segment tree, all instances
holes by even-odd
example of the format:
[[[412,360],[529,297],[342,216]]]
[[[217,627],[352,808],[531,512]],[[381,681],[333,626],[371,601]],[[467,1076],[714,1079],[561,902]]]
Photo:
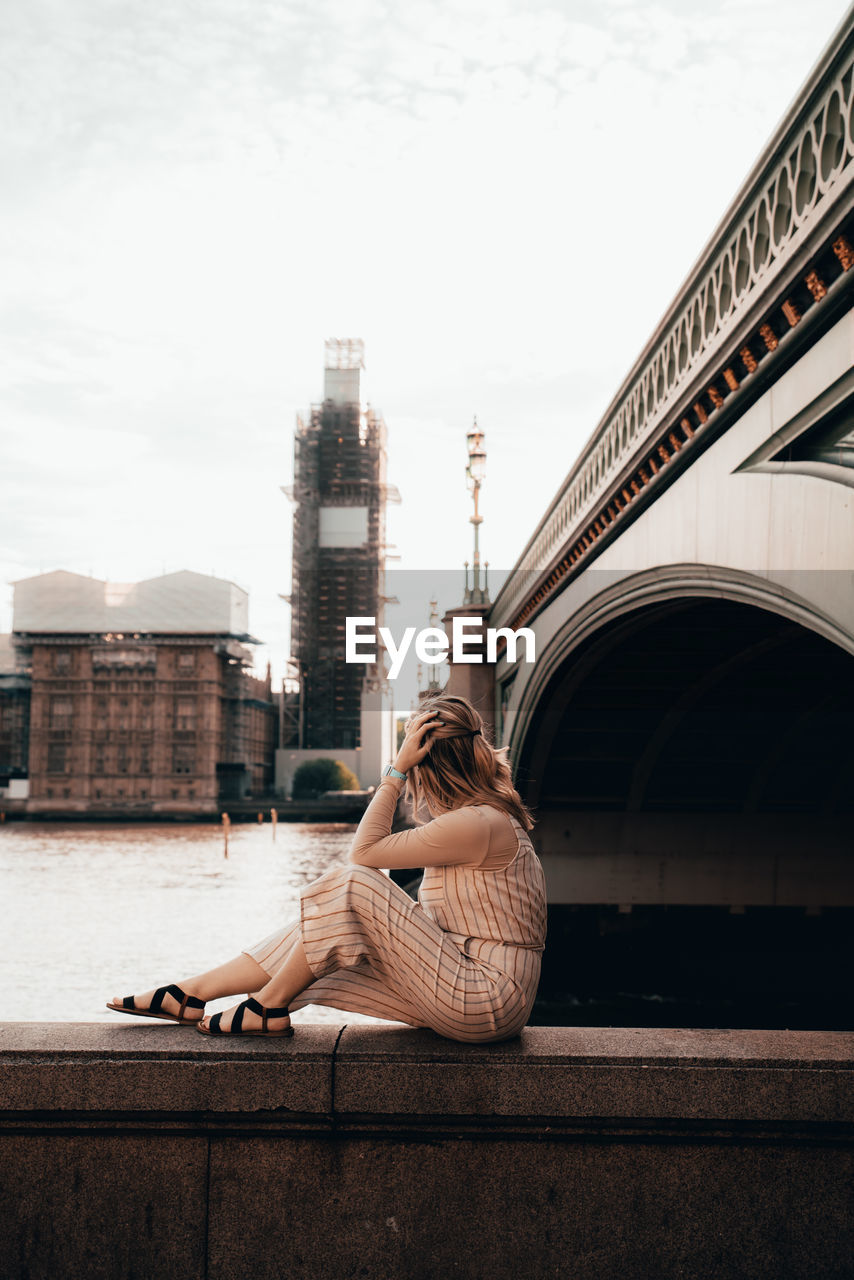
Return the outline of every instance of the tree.
[[[350,791],[359,789],[358,779],[343,763],[330,757],[322,757],[311,760],[307,760],[300,764],[294,774],[292,789],[292,798],[296,799],[313,798],[326,791]]]

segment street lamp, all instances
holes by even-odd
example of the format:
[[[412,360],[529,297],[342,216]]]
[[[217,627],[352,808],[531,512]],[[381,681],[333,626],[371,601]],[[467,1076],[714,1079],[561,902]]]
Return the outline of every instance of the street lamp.
[[[485,571],[489,564],[484,566],[483,584],[481,587],[480,574],[479,528],[482,518],[479,512],[479,491],[485,477],[486,465],[486,456],[483,431],[479,428],[475,417],[473,426],[467,433],[468,464],[466,469],[467,485],[473,496],[474,510],[470,520],[474,527],[474,548],[472,586],[468,587],[468,569],[466,565],[466,586],[463,603],[489,603],[488,589]]]

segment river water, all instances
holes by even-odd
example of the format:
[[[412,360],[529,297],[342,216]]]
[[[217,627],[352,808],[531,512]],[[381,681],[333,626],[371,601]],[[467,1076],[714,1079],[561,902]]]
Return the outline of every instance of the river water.
[[[4,1021],[126,1022],[126,1018],[104,1008],[106,1000],[173,981],[221,963],[298,916],[299,891],[324,871],[345,862],[354,824],[278,824],[275,842],[271,824],[233,824],[226,861],[218,825],[8,823],[0,824],[0,988]],[[793,909],[732,916],[725,911],[693,908],[637,911],[644,930],[625,935],[625,919],[603,908],[566,906],[552,911],[539,1003],[532,1021],[554,1025],[791,1027],[848,1030],[852,1027],[849,992],[851,912],[827,912],[815,920]],[[294,1022],[376,1022],[363,1016],[312,1005],[294,1014]],[[225,999],[208,1005],[211,1012],[235,1002]]]
[[[104,1007],[106,1000],[180,979],[225,961],[298,915],[299,890],[328,868],[343,863],[355,828],[352,824],[278,824],[275,841],[271,823],[232,825],[227,860],[223,854],[223,831],[216,825],[7,823],[0,827],[0,907],[3,923],[0,950],[0,982],[4,1021],[123,1021]],[[294,1022],[373,1022],[364,1016],[313,1006],[295,1013]],[[210,1012],[234,1003],[233,999],[209,1003]]]

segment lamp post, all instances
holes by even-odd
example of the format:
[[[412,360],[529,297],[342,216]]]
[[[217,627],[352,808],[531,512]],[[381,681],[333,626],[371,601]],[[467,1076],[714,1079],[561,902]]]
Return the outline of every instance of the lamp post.
[[[466,471],[467,484],[473,498],[473,513],[469,519],[474,527],[474,551],[471,582],[469,575],[469,561],[465,560],[463,600],[461,604],[448,610],[440,621],[447,638],[457,634],[457,619],[468,625],[480,620],[481,625],[491,611],[485,561],[481,577],[479,530],[482,519],[479,507],[480,488],[485,478],[486,460],[484,436],[475,419],[471,430],[467,432],[467,447],[468,459]],[[466,698],[479,710],[483,718],[485,733],[492,734],[494,726],[495,684],[495,661],[484,661],[484,637],[479,641],[471,634],[471,644],[464,655],[457,657],[452,645],[447,657],[449,672],[445,693]],[[478,654],[473,654],[476,645]]]
[[[474,525],[474,549],[472,571],[472,586],[468,587],[468,568],[466,564],[466,585],[464,595],[464,604],[471,604],[489,603],[488,587],[486,573],[488,562],[484,565],[483,583],[481,586],[481,573],[479,539],[479,526],[482,522],[482,517],[479,512],[479,491],[485,477],[486,457],[483,431],[479,428],[475,417],[473,426],[467,434],[468,461],[466,473],[468,487],[473,497],[474,511],[469,521]]]

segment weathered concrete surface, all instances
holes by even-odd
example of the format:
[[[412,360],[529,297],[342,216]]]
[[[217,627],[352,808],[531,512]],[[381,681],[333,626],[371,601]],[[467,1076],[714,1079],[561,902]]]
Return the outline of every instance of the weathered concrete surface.
[[[247,1276],[363,1277],[367,1280],[433,1280],[447,1276],[476,1280],[534,1280],[553,1276],[565,1280],[660,1280],[665,1277],[741,1280],[851,1276],[850,1191],[854,1165],[852,1148],[821,1151],[769,1146],[721,1146],[706,1142],[560,1142],[512,1143],[448,1137],[440,1140],[357,1140],[320,1148],[303,1139],[288,1148],[284,1161],[274,1143],[241,1139],[211,1153],[210,1280]]]
[[[854,1121],[854,1035],[846,1033],[659,1029],[528,1028],[518,1040],[488,1045],[460,1046],[427,1032],[382,1030],[353,1025],[342,1036],[336,1057],[336,1113],[344,1119],[349,1113],[401,1116],[480,1116],[571,1121],[593,1118],[767,1122]]]
[[[807,1032],[530,1028],[517,1040],[491,1045],[458,1045],[425,1031],[367,1026],[301,1026],[292,1040],[205,1040],[190,1029],[141,1023],[128,1026],[14,1024],[0,1032],[0,1186],[0,1276],[32,1279],[51,1276],[225,1278],[299,1277],[433,1280],[437,1276],[530,1280],[538,1277],[791,1280],[854,1276],[854,1034]]]
[[[187,1119],[206,1113],[226,1116],[269,1112],[284,1116],[329,1117],[332,1107],[332,1053],[340,1028],[322,1025],[301,1027],[299,1035],[287,1040],[205,1038],[191,1028],[154,1020],[128,1021],[122,1025],[9,1023],[0,1028],[0,1094],[5,1112],[116,1112],[129,1119],[136,1113],[177,1114]]]
[[[200,1280],[205,1276],[207,1143],[204,1138],[84,1133],[3,1135],[0,1139],[0,1185],[2,1189],[0,1273],[6,1280],[83,1280],[150,1280],[162,1276]]]

